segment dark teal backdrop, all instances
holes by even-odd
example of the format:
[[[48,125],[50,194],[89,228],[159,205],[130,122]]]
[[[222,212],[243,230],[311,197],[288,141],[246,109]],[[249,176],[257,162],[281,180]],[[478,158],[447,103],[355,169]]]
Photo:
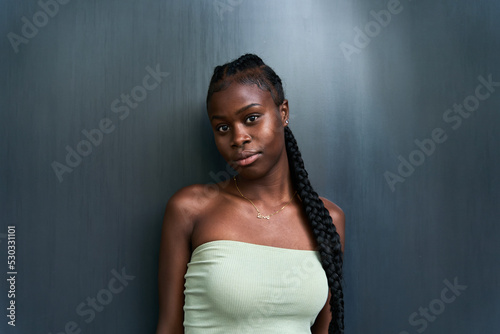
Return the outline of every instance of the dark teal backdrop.
[[[228,173],[214,145],[205,112],[204,99],[213,67],[249,52],[259,54],[283,78],[291,109],[291,122],[316,191],[340,205],[346,213],[345,287],[346,333],[414,333],[497,334],[500,327],[499,241],[500,157],[499,153],[500,89],[500,2],[492,0],[289,1],[239,0],[158,1],[4,0],[0,1],[1,52],[1,122],[0,260],[2,271],[0,333],[154,333],[157,317],[157,264],[163,209],[170,196],[180,187],[199,182],[214,182]],[[15,298],[8,296],[8,226],[16,226]],[[9,304],[15,299],[15,327],[8,325]]]

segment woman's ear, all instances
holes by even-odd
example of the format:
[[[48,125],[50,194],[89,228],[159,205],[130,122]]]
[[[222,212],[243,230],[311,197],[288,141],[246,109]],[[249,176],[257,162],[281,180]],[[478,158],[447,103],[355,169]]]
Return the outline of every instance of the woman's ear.
[[[288,100],[285,99],[279,108],[282,124],[284,127],[288,125],[289,121],[289,113]]]

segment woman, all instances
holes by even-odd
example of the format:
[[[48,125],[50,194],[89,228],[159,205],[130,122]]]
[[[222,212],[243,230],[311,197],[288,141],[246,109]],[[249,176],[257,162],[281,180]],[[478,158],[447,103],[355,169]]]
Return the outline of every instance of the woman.
[[[215,68],[207,96],[207,109],[217,148],[224,158],[238,173],[234,178],[218,183],[216,192],[203,185],[192,185],[178,191],[167,203],[162,233],[159,273],[160,310],[157,334],[188,333],[284,333],[343,333],[342,257],[345,216],[340,208],[326,199],[318,197],[311,186],[296,142],[289,128],[289,107],[284,95],[281,80],[258,56],[247,54],[234,61]]]

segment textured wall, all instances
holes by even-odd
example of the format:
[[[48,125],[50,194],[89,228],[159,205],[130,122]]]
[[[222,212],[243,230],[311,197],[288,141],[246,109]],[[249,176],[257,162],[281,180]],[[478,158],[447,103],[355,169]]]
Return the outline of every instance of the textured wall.
[[[9,326],[4,314],[0,323],[1,333],[154,333],[157,318],[157,266],[160,230],[165,202],[179,187],[193,183],[215,181],[225,167],[214,146],[204,107],[205,92],[213,67],[247,52],[257,53],[282,76],[291,108],[291,125],[301,146],[311,178],[318,192],[340,205],[347,216],[345,267],[347,333],[497,333],[499,327],[500,299],[498,247],[500,182],[499,175],[500,39],[499,2],[494,0],[286,1],[243,0],[197,1],[8,1],[0,1],[1,53],[1,129],[0,254],[6,276],[7,225],[16,225],[16,327]],[[0,285],[1,307],[7,315],[9,286],[4,278]]]

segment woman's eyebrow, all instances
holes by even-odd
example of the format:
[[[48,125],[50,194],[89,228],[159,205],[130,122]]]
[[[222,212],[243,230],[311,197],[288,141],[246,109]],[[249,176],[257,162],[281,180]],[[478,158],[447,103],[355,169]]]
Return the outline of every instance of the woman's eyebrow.
[[[239,109],[235,112],[235,115],[237,115],[252,107],[257,106],[261,106],[260,104],[256,103],[252,103],[250,104],[245,106]],[[222,119],[225,117],[217,115],[212,115],[211,118],[211,120],[218,119]]]

